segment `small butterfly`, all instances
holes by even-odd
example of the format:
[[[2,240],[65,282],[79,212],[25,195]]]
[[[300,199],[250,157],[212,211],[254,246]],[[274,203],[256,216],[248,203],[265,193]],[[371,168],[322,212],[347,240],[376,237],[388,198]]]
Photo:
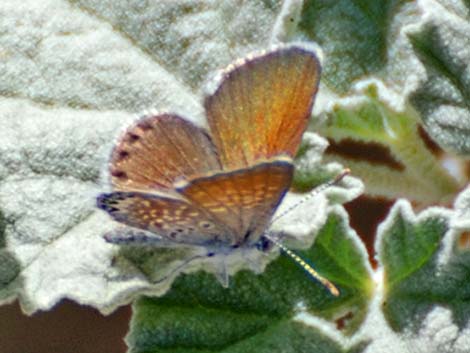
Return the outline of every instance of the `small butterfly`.
[[[213,94],[207,96],[204,102],[209,132],[176,114],[161,114],[143,117],[128,129],[115,146],[111,158],[109,171],[114,192],[101,194],[97,199],[97,206],[107,212],[114,220],[146,232],[127,237],[106,237],[107,241],[120,244],[151,243],[153,238],[165,243],[204,247],[209,255],[220,254],[224,256],[238,248],[265,248],[267,243],[274,242],[329,288],[333,294],[339,293],[335,287],[289,250],[267,233],[273,214],[291,185],[294,169],[293,160],[307,126],[315,96],[318,89],[321,67],[314,52],[301,46],[292,45],[246,59],[230,66],[223,73],[221,81]]]

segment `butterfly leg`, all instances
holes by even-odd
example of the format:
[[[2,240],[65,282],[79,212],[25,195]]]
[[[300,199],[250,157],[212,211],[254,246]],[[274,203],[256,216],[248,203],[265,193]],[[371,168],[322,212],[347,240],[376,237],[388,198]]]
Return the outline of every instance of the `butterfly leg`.
[[[204,254],[205,255],[195,255],[185,260],[179,265],[173,269],[172,269],[170,273],[169,273],[163,277],[151,281],[151,283],[155,284],[160,283],[165,281],[171,277],[174,276],[176,277],[181,271],[184,268],[190,263],[196,260],[205,258],[208,256]]]
[[[223,256],[220,256],[220,262],[219,260],[218,270],[215,274],[215,277],[224,288],[228,288],[229,284],[229,276],[225,259],[225,256],[221,255]]]
[[[187,266],[187,265],[195,260],[208,258],[209,257],[214,257],[214,252],[207,252],[203,249],[204,253],[199,255],[195,255],[187,259],[181,264],[174,268],[170,273],[163,277],[151,282],[154,283],[159,283],[164,281],[178,273]],[[226,256],[222,255],[217,257],[216,261],[218,261],[217,265],[218,271],[214,273],[215,277],[224,288],[228,288],[229,284],[229,276],[225,259]]]
[[[174,248],[180,246],[188,246],[183,244],[179,244],[161,237],[156,234],[149,232],[125,226],[121,226],[115,230],[104,235],[106,242],[119,245],[161,247],[169,247]],[[184,260],[184,261],[164,276],[150,282],[154,284],[163,282],[171,277],[176,275],[190,263],[196,260],[215,256],[214,252],[208,252],[205,248],[201,247],[201,252]],[[229,287],[229,277],[225,260],[225,256],[217,256],[218,266],[218,271],[215,275],[217,279],[224,288]]]

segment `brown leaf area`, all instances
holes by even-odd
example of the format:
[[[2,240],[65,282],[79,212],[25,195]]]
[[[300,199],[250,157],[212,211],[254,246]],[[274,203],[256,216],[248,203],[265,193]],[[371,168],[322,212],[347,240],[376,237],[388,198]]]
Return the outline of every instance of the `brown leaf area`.
[[[379,198],[373,198],[363,195],[352,201],[345,204],[345,208],[349,215],[350,219],[350,225],[357,233],[365,245],[369,256],[369,260],[374,270],[377,266],[377,262],[375,258],[375,251],[374,247],[377,228],[380,223],[385,219],[390,209],[395,201]]]
[[[0,307],[0,340],[1,344],[0,353],[48,353],[52,352],[71,353],[75,352],[86,353],[106,352],[123,353],[127,350],[123,338],[128,330],[128,326],[131,315],[130,306],[121,307],[109,316],[103,316],[97,310],[68,301],[63,301],[52,310],[47,312],[39,312],[29,317],[23,314],[17,302]]]

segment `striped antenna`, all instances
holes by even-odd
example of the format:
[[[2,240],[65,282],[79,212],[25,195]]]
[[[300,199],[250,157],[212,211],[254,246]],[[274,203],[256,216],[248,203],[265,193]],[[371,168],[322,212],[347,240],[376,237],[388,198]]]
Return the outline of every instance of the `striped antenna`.
[[[274,238],[267,234],[263,235],[266,238],[277,246],[287,255],[292,259],[308,273],[312,277],[318,281],[327,288],[332,295],[337,297],[340,293],[337,287],[327,279],[319,274],[314,268],[299,256],[292,251],[280,242]]]
[[[297,203],[291,206],[285,210],[280,214],[271,220],[269,227],[275,222],[289,213],[293,210],[321,192],[330,187],[336,184],[340,181],[347,175],[351,172],[349,168],[346,168],[332,180],[321,185],[314,189]]]
[[[340,293],[337,287],[327,279],[319,274],[314,268],[299,256],[288,248],[283,244],[276,239],[272,237],[268,234],[264,234],[264,237],[275,244],[277,246],[287,255],[295,262],[301,267],[312,277],[318,281],[328,289],[330,293],[334,296],[339,296]],[[270,226],[276,221],[283,217],[302,204],[324,190],[340,181],[347,175],[350,173],[350,169],[344,169],[341,173],[332,180],[320,186],[315,189],[309,194],[304,198],[297,203],[291,206],[270,222]]]

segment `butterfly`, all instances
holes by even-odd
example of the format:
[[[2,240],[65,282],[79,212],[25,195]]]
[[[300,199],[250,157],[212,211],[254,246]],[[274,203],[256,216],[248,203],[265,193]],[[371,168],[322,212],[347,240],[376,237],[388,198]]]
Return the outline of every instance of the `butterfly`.
[[[152,239],[169,244],[181,244],[206,248],[208,256],[216,254],[226,255],[239,248],[263,248],[272,240],[292,256],[296,256],[266,233],[273,215],[291,185],[294,171],[293,160],[307,126],[319,84],[321,67],[315,52],[299,45],[290,45],[259,55],[250,57],[231,65],[222,73],[219,85],[204,101],[208,130],[194,124],[177,114],[167,113],[145,116],[128,128],[113,149],[108,170],[114,192],[98,195],[97,206],[105,211],[116,221],[145,232],[126,237],[107,237],[108,242],[122,244],[152,242]]]

